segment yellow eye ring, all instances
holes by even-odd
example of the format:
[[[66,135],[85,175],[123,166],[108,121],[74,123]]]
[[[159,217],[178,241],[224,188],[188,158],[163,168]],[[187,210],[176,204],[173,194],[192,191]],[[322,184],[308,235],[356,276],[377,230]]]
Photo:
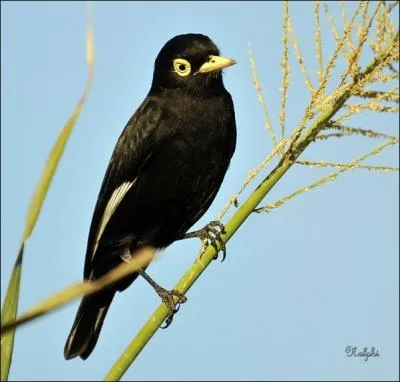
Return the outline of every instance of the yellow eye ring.
[[[186,60],[181,58],[178,58],[173,60],[174,71],[180,76],[188,76],[191,72],[191,67],[190,63]]]

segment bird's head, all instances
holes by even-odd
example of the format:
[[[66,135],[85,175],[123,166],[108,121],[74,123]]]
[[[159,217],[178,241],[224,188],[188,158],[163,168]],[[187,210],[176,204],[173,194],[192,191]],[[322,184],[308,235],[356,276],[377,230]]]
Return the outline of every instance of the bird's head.
[[[167,42],[163,47],[156,58],[153,79],[152,89],[169,88],[183,88],[199,92],[203,89],[207,91],[223,87],[221,70],[236,63],[233,59],[220,56],[218,48],[209,37],[201,34],[185,34],[176,36]]]

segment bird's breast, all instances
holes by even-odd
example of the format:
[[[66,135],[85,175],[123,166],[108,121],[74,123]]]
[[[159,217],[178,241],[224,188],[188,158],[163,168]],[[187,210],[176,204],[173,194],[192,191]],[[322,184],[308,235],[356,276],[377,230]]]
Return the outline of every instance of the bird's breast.
[[[164,129],[157,138],[157,145],[135,186],[135,196],[132,205],[132,219],[141,223],[133,228],[143,242],[150,242],[157,246],[165,246],[179,237],[197,221],[206,210],[214,198],[223,180],[232,156],[236,139],[236,134],[233,107],[226,102],[206,100],[202,102],[183,102],[180,106],[170,100],[168,110],[164,112],[165,121],[162,125]]]

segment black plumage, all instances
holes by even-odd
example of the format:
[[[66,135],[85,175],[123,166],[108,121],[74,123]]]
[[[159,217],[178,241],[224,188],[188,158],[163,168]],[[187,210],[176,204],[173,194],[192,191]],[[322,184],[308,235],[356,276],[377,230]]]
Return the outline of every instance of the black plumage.
[[[93,280],[100,277],[144,246],[160,249],[183,237],[187,231],[207,210],[218,192],[235,149],[236,133],[234,110],[232,99],[222,82],[222,68],[233,65],[234,61],[220,56],[217,47],[208,37],[200,34],[186,34],[174,37],[166,43],[156,58],[152,86],[146,98],[128,122],[115,147],[100,190],[90,229],[84,269],[84,279]],[[64,353],[66,360],[78,356],[85,359],[90,355],[97,341],[107,311],[117,290],[124,290],[138,277],[138,272],[108,289],[97,294],[83,298],[65,347]]]

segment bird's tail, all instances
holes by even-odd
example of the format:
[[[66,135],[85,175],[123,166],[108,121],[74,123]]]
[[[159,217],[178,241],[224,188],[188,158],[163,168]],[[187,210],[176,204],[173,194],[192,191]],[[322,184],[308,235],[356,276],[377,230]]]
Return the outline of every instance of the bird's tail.
[[[64,356],[66,360],[79,356],[83,359],[86,359],[92,352],[97,342],[106,314],[115,294],[115,289],[97,294],[89,296],[83,298],[80,305],[73,325],[65,345],[64,352]]]

